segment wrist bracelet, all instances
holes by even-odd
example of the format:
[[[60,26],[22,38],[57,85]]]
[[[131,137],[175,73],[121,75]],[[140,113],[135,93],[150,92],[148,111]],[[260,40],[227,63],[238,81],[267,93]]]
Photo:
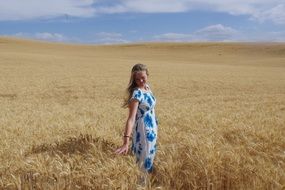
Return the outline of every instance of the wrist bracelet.
[[[122,137],[128,137],[129,138],[131,136],[125,135]]]

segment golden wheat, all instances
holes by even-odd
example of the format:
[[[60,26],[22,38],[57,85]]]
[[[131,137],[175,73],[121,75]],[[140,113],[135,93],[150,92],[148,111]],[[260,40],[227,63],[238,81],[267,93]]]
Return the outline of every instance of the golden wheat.
[[[0,125],[1,129],[0,152],[0,189],[139,189],[138,180],[139,172],[132,155],[117,156],[112,151],[122,144],[122,135],[128,111],[121,107],[131,68],[133,64],[141,62],[149,66],[150,73],[150,84],[158,101],[156,111],[159,121],[158,150],[155,161],[155,172],[149,179],[147,189],[285,189],[285,44],[198,43],[190,44],[136,44],[109,46],[66,45],[5,38],[0,38]]]

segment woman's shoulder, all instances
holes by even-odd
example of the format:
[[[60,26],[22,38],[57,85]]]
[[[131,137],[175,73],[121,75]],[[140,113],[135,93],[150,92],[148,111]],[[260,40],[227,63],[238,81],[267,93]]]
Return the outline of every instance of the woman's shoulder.
[[[143,92],[142,90],[138,88],[134,88],[132,93],[134,97],[134,95],[140,96]]]
[[[139,88],[137,87],[133,89],[133,92],[139,92],[143,91]]]
[[[151,92],[151,88],[150,88],[149,84],[146,84],[146,88],[148,89],[144,90],[137,87],[134,88],[133,93],[138,93]]]

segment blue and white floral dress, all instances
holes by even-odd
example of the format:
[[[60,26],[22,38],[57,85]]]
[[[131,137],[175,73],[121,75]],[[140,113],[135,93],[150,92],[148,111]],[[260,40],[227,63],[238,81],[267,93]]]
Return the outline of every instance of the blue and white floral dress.
[[[136,160],[141,170],[145,172],[151,172],[153,168],[153,163],[156,151],[157,129],[157,121],[154,108],[156,103],[156,100],[151,91],[148,85],[148,91],[143,91],[140,89],[135,89],[132,95],[131,100],[136,99],[139,103],[135,121],[133,132],[132,150],[136,157]]]

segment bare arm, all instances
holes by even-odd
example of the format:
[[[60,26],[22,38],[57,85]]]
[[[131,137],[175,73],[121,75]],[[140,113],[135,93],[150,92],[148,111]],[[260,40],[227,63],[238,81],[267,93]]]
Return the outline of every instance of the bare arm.
[[[128,151],[130,137],[132,133],[133,126],[135,122],[135,119],[139,102],[137,100],[133,100],[130,102],[129,109],[129,115],[126,124],[125,128],[123,144],[120,148],[115,151],[115,153],[121,154],[122,153],[127,153]]]

